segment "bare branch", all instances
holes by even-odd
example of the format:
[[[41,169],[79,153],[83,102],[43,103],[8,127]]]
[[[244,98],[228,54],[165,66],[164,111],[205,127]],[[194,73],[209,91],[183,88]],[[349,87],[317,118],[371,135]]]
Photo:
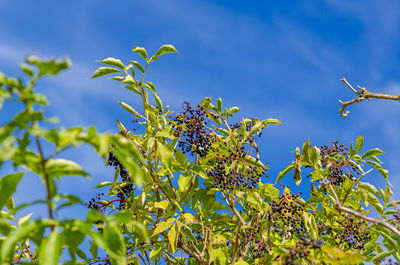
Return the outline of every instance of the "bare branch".
[[[341,104],[341,108],[339,110],[340,115],[343,117],[347,117],[349,113],[349,111],[344,112],[345,108],[350,105],[360,102],[366,99],[369,100],[372,98],[390,100],[399,101],[400,103],[400,95],[394,95],[379,93],[373,93],[366,90],[365,88],[358,86],[356,87],[361,91],[358,91],[348,83],[348,82],[344,77],[340,80],[345,83],[356,95],[357,93],[357,97],[349,101],[347,101],[343,102],[339,100]]]

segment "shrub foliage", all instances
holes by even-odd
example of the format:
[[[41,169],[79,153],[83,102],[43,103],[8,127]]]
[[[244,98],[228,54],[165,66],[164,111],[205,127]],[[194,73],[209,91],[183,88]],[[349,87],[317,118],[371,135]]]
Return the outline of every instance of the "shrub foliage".
[[[142,106],[134,108],[124,101],[118,102],[133,117],[130,125],[118,122],[118,134],[98,133],[95,128],[59,128],[53,119],[46,116],[44,110],[48,103],[45,96],[35,91],[36,81],[43,76],[57,74],[69,66],[69,60],[41,60],[35,57],[28,58],[21,68],[25,74],[24,79],[12,78],[0,73],[0,109],[4,102],[13,101],[20,110],[13,118],[3,113],[8,120],[0,129],[0,168],[4,173],[0,180],[0,234],[0,264],[231,264],[360,264],[367,261],[377,264],[389,256],[400,262],[399,201],[393,201],[388,175],[378,156],[384,153],[377,148],[362,152],[363,136],[348,148],[335,141],[329,146],[311,146],[308,139],[301,148],[295,148],[293,162],[282,170],[276,177],[268,176],[268,163],[261,161],[257,141],[264,128],[281,124],[279,120],[273,119],[244,118],[236,123],[228,119],[241,110],[237,107],[224,107],[221,99],[204,98],[200,103],[183,103],[181,110],[174,112],[164,105],[154,84],[144,79],[150,64],[165,54],[178,52],[172,45],[163,45],[151,58],[143,47],[134,47],[133,51],[141,62],[131,61],[126,65],[119,59],[107,58],[99,62],[104,65],[94,72],[93,78],[113,74],[111,78],[141,98]],[[115,174],[108,181],[99,183],[93,193],[94,198],[85,204],[76,196],[59,193],[57,188],[62,178],[73,175],[89,176],[77,163],[63,158],[63,151],[83,144],[91,145],[104,160],[106,165],[115,169]],[[45,199],[14,205],[13,196],[21,179],[34,174],[39,176],[45,188]],[[87,205],[87,216],[85,220],[73,218],[57,219],[57,211],[75,204]],[[293,193],[289,187],[277,185],[290,172],[298,186],[306,175],[311,188],[303,193]],[[20,211],[27,207],[45,203],[49,218],[31,218],[32,214],[21,216]],[[383,189],[366,182],[371,174],[383,176],[387,183]]]

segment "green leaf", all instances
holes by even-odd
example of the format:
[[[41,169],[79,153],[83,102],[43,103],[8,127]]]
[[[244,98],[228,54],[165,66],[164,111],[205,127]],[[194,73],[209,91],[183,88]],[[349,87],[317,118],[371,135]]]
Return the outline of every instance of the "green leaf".
[[[119,70],[114,68],[108,67],[101,67],[97,69],[91,78],[95,78],[106,75],[116,73],[123,73]]]
[[[318,164],[319,166],[321,155],[320,157],[320,152],[321,152],[319,148],[318,147],[314,147],[311,151],[310,157],[310,161],[313,166],[316,167]]]
[[[170,45],[164,45],[160,47],[156,53],[155,56],[158,57],[165,54],[172,53],[178,53],[178,52],[175,48],[174,46]]]
[[[86,253],[79,248],[76,248],[76,253],[81,259],[86,260],[87,258],[87,257]]]
[[[189,213],[184,213],[183,215],[185,219],[189,221],[191,223],[198,223],[197,219],[191,214]]]
[[[139,117],[142,117],[142,115],[134,109],[131,106],[124,102],[118,102],[124,109],[130,113]]]
[[[364,190],[374,194],[375,196],[380,197],[380,195],[378,191],[375,186],[374,186],[369,183],[364,182],[360,182],[357,186],[358,189]]]
[[[16,190],[18,184],[22,177],[24,173],[20,172],[21,173],[16,173],[10,174],[5,176],[0,179],[0,209],[2,209],[4,205],[8,202],[12,195]]]
[[[157,208],[159,208],[165,210],[169,205],[169,201],[167,200],[161,200],[163,201],[156,202],[154,203],[154,207]]]
[[[68,58],[62,59],[53,59],[47,60],[39,59],[39,58],[35,56],[31,56],[26,59],[26,63],[37,66],[39,70],[38,75],[38,76],[51,75],[56,75],[61,71],[68,68],[70,65],[70,61]]]
[[[189,186],[191,178],[190,175],[185,174],[181,174],[179,177],[178,184],[180,193],[181,192],[182,192],[186,191]]]
[[[362,155],[361,157],[362,159],[369,158],[379,155],[383,154],[385,153],[378,148],[374,148],[374,149],[369,150],[363,154]]]
[[[172,152],[168,147],[164,145],[160,142],[157,139],[157,152],[160,157],[161,161],[162,161],[166,162],[171,160],[172,158]]]
[[[140,72],[144,73],[145,71],[144,67],[138,62],[136,61],[130,61]]]
[[[70,160],[62,159],[49,159],[46,164],[46,168],[49,176],[54,178],[58,178],[61,176],[68,176],[75,175],[84,176],[88,176],[88,174],[84,171],[82,169],[76,162]]]
[[[155,85],[153,84],[149,81],[143,84],[143,85],[147,88],[151,90],[152,92],[157,93]]]
[[[126,130],[125,126],[118,120],[116,120],[118,127],[119,127],[119,131],[125,132]]]
[[[148,57],[146,49],[142,47],[135,46],[132,50],[140,55],[141,57],[147,61],[148,59]]]
[[[242,260],[235,263],[237,265],[250,265],[245,261]]]
[[[113,66],[117,67],[123,70],[124,70],[125,66],[124,65],[121,61],[121,60],[110,57],[107,58],[103,60],[99,61],[98,62]]]
[[[375,210],[381,215],[382,215],[384,210],[383,206],[382,206],[377,198],[372,194],[368,194],[368,201]]]
[[[217,104],[217,111],[220,112],[222,111],[222,99],[220,98],[218,98],[216,102]]]
[[[93,259],[97,259],[98,255],[98,246],[92,241],[90,241],[90,245],[89,250],[92,255]]]
[[[308,138],[307,141],[303,144],[302,149],[303,161],[305,162],[310,163],[310,156],[309,152],[310,146]]]
[[[374,161],[365,161],[377,169],[389,184],[390,184],[388,178],[388,170],[384,169],[383,168],[380,164]]]
[[[287,174],[293,169],[294,169],[295,165],[295,164],[293,161],[292,164],[291,164],[286,167],[281,171],[280,172],[277,177],[275,184],[276,184]]]
[[[100,183],[94,188],[99,188],[107,186],[109,186],[113,185],[113,183],[108,181],[105,181]]]
[[[177,245],[177,229],[176,225],[177,224],[173,225],[168,233],[168,240],[169,240],[172,251],[171,255],[172,254],[175,253]]]
[[[175,219],[171,217],[171,218],[168,219],[158,224],[153,233],[151,237],[152,237],[170,228],[175,221]]]
[[[187,157],[183,154],[183,152],[178,149],[174,149],[174,154],[176,159],[182,167],[186,167],[188,163],[187,161]]]
[[[158,109],[162,111],[163,109],[163,105],[161,100],[159,96],[154,93],[153,94],[157,107],[158,107]]]
[[[18,222],[19,227],[20,226],[29,221],[30,217],[35,213],[31,213],[25,216],[20,218]]]
[[[39,258],[41,262],[41,264],[46,265],[57,265],[59,259],[61,254],[61,240],[60,235],[58,231],[54,230],[49,237],[44,239],[40,245]]]
[[[22,71],[27,75],[31,77],[33,76],[33,70],[29,65],[25,64],[20,64],[19,66]]]
[[[157,245],[159,246],[155,246],[150,252],[149,256],[151,260],[156,261],[158,257],[159,259],[161,252],[162,254],[162,250],[161,246]]]
[[[354,152],[355,154],[359,152],[361,149],[363,145],[364,139],[364,137],[362,136],[358,136],[360,137],[357,137],[356,143],[354,148]]]
[[[400,201],[393,201],[389,203],[386,205],[386,209],[387,208],[395,206],[400,205]]]

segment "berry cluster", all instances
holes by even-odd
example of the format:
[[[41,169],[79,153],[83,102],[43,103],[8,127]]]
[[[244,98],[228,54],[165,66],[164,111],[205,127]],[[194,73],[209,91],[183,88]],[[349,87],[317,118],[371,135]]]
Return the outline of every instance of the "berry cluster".
[[[297,242],[294,248],[290,248],[289,251],[289,255],[287,256],[284,264],[286,265],[299,264],[295,262],[297,261],[296,260],[302,259],[306,259],[310,252],[310,249],[317,249],[321,248],[324,244],[322,240],[317,240],[312,238],[311,237],[309,241],[306,237],[302,236],[301,235],[301,240]]]
[[[381,260],[381,264],[384,265],[398,265],[400,264],[391,258],[386,258],[388,259]]]
[[[232,190],[236,187],[241,190],[244,188],[252,189],[256,187],[261,180],[261,176],[266,175],[266,168],[260,168],[247,164],[243,159],[246,154],[243,146],[235,148],[229,148],[228,155],[218,153],[212,170],[209,170],[207,173],[209,177],[214,178],[214,182],[213,187],[217,187],[223,189],[227,189]],[[239,166],[233,166],[232,172],[227,173],[226,166],[235,165],[240,163],[244,163],[244,168],[239,169]]]
[[[174,119],[175,124],[173,124],[174,135],[179,138],[178,142],[178,146],[184,153],[188,152],[192,155],[196,154],[202,157],[206,156],[210,150],[214,139],[213,135],[207,130],[205,125],[209,122],[205,115],[206,113],[203,107],[199,105],[194,107],[187,102],[183,102],[183,107],[184,111],[180,114],[175,116]]]
[[[300,197],[301,192],[298,194],[291,194],[289,191],[285,190],[281,196],[279,202],[272,202],[268,219],[272,224],[271,226],[272,230],[276,232],[287,239],[291,237],[293,233],[303,234],[306,230],[303,221],[302,217],[305,206]]]
[[[130,183],[120,188],[117,194],[117,195],[120,200],[120,207],[124,206],[126,196],[133,190],[133,185],[131,182],[131,178],[127,171],[122,165],[118,159],[110,152],[108,158],[108,164],[116,169],[120,168],[119,169],[119,174],[123,182],[126,182]]]
[[[256,225],[253,229],[247,229],[245,233],[242,241],[244,245],[245,245],[249,244],[251,252],[254,253],[255,257],[263,257],[268,250],[267,248],[267,244],[264,240],[262,236],[262,232],[261,227],[260,225]]]
[[[400,222],[400,212],[399,214],[394,214],[393,216],[395,221],[396,220],[399,224]]]
[[[367,222],[354,217],[343,214],[343,222],[337,221],[341,227],[338,232],[335,236],[335,239],[338,245],[342,245],[342,244],[346,243],[349,249],[363,249],[365,245],[371,237],[368,229]]]
[[[361,173],[355,166],[351,164],[348,158],[348,154],[347,149],[341,144],[337,141],[333,141],[331,146],[323,145],[325,146],[320,146],[321,154],[321,162],[324,167],[328,166],[329,162],[331,164],[330,175],[328,178],[332,184],[338,186],[348,178],[354,181],[355,177]],[[337,154],[340,155],[341,159],[337,159],[333,156]]]
[[[98,193],[98,194],[88,202],[85,203],[85,204],[88,208],[100,211],[102,211],[103,205],[101,205],[97,202],[101,200],[101,196],[105,195],[103,194],[105,193]]]

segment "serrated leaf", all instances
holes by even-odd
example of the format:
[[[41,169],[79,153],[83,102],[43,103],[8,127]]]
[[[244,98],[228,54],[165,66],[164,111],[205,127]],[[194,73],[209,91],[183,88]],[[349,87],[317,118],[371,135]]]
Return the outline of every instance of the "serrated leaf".
[[[380,197],[380,195],[378,191],[375,186],[374,186],[369,183],[363,182],[361,182],[357,185],[358,189],[360,189],[373,193],[375,196]]]
[[[400,201],[393,201],[389,203],[386,205],[386,209],[387,208],[395,206],[400,205]]]
[[[220,112],[222,111],[222,99],[220,98],[218,98],[216,102],[217,104],[217,111]]]
[[[160,47],[156,53],[155,56],[158,57],[165,54],[172,53],[178,53],[178,52],[175,48],[174,46],[170,45],[164,45]]]
[[[175,219],[171,217],[171,218],[168,219],[158,224],[153,233],[151,237],[152,237],[170,228],[175,221]]]
[[[149,81],[145,83],[144,82],[144,86],[152,91],[152,92],[157,93],[155,85],[153,84]]]
[[[272,118],[268,119],[267,119],[263,121],[267,124],[276,125],[282,125],[281,121],[277,119],[270,119]]]
[[[87,258],[87,256],[85,252],[78,248],[76,249],[76,253],[81,259],[86,260]]]
[[[154,261],[158,258],[160,253],[162,252],[162,248],[160,246],[156,246],[155,248],[151,250],[149,255],[150,259]]]
[[[188,213],[184,213],[183,215],[185,219],[192,223],[197,223],[197,220],[192,214]]]
[[[118,120],[116,120],[118,127],[119,127],[119,131],[125,132],[126,130],[125,126]]]
[[[139,117],[142,117],[142,115],[134,109],[128,104],[124,102],[118,102],[124,109],[130,113]]]
[[[144,73],[145,71],[144,67],[138,62],[136,61],[130,61],[140,72]]]
[[[119,70],[114,68],[108,67],[101,67],[97,69],[91,78],[95,78],[106,75],[116,73],[123,73]]]
[[[278,175],[275,183],[276,184],[287,174],[293,169],[294,169],[295,165],[294,161],[293,163],[284,168]]]
[[[159,208],[165,210],[169,205],[169,201],[167,200],[162,200],[164,201],[155,202],[154,205],[155,208]]]
[[[148,59],[148,57],[146,49],[142,47],[135,46],[132,50],[140,55],[141,57],[147,61]]]
[[[2,209],[5,204],[9,201],[12,195],[16,190],[18,184],[22,177],[24,173],[20,172],[21,173],[16,173],[10,174],[5,176],[0,179],[0,209]]]
[[[154,93],[153,94],[154,98],[156,102],[156,104],[158,108],[158,109],[162,111],[163,109],[163,105],[161,100],[159,96]]]
[[[169,240],[172,251],[172,255],[176,250],[177,244],[177,229],[176,225],[177,224],[173,225],[168,233],[168,240]]]
[[[358,136],[360,137],[357,137],[356,143],[354,148],[354,152],[355,154],[359,152],[361,149],[363,145],[364,139],[364,137],[362,136]]]
[[[90,245],[89,250],[92,255],[93,259],[97,259],[98,255],[98,246],[92,241],[90,241]]]
[[[385,169],[378,163],[377,162],[368,160],[369,161],[365,161],[377,169],[380,173],[385,179],[390,185],[388,178],[388,170]]]
[[[185,174],[181,174],[179,177],[178,184],[180,193],[181,192],[182,192],[186,191],[189,186],[191,178],[189,175]]]
[[[19,227],[20,226],[29,221],[30,217],[35,213],[31,213],[25,216],[20,218],[18,222]]]
[[[94,188],[99,188],[107,186],[109,186],[113,185],[113,183],[108,181],[105,181],[100,183]]]
[[[369,150],[363,154],[362,154],[361,158],[363,159],[373,157],[375,156],[384,154],[384,152],[378,148],[374,148],[374,149]]]
[[[49,159],[46,164],[47,171],[50,176],[54,178],[57,178],[61,176],[69,176],[73,175],[88,176],[88,174],[84,171],[82,169],[76,162],[70,160],[62,159]]]
[[[44,239],[41,244],[40,247],[39,256],[41,263],[41,264],[48,265],[57,265],[59,259],[61,254],[61,242],[60,235],[58,231],[54,230],[49,237]]]
[[[121,60],[110,57],[109,57],[105,59],[98,62],[113,66],[117,67],[121,69],[124,69],[125,67]]]

